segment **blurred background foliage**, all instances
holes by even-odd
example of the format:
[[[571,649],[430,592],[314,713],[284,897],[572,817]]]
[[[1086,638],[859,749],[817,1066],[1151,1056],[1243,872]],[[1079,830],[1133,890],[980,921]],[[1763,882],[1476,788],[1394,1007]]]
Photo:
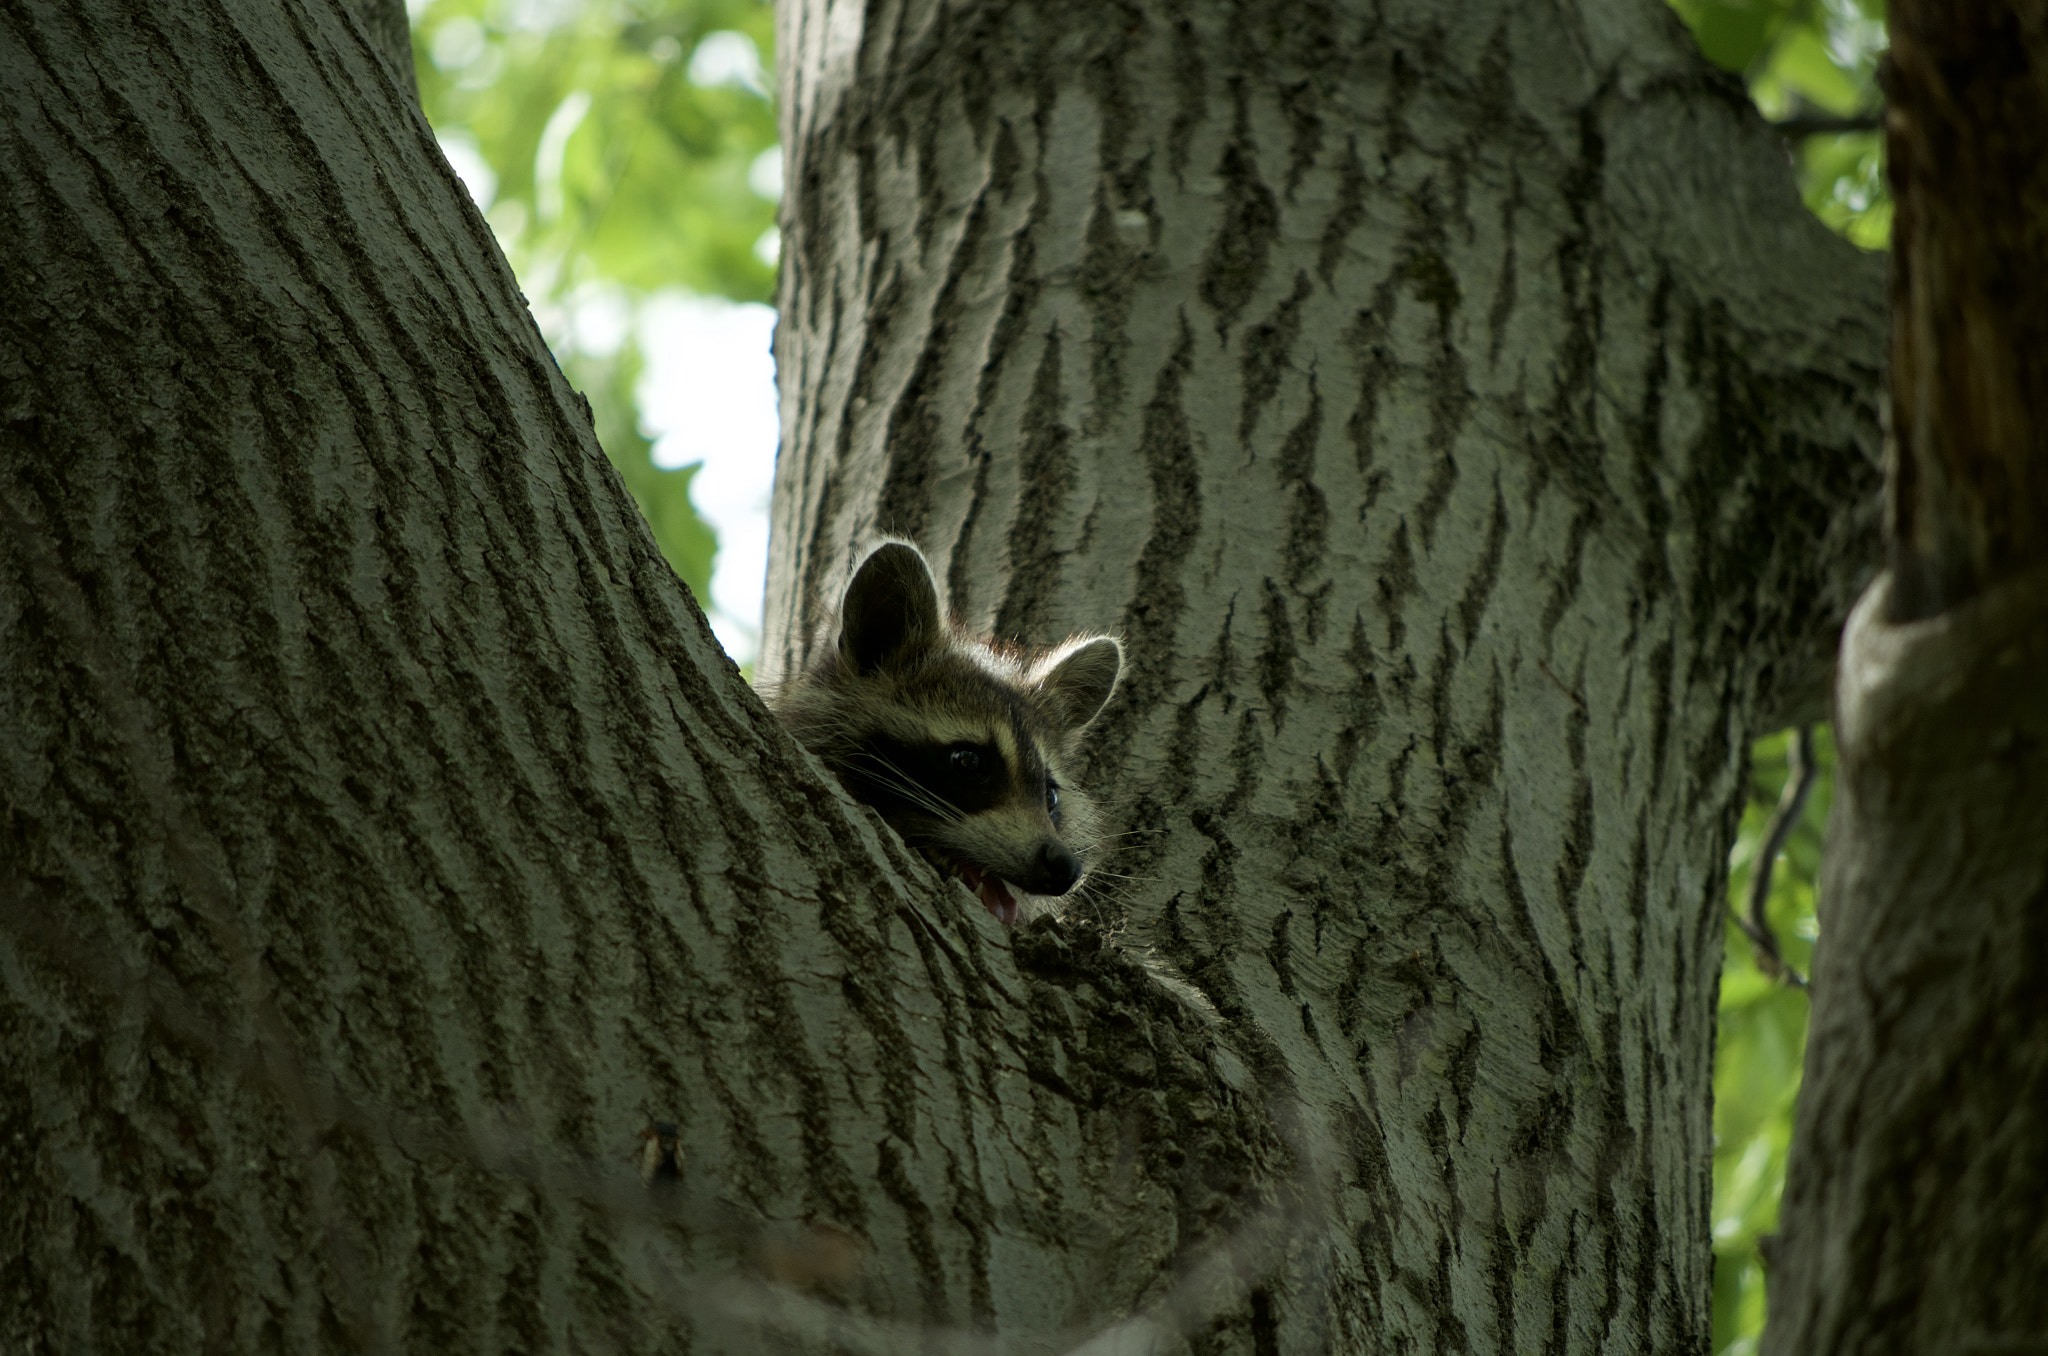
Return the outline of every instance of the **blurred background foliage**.
[[[1886,44],[1883,0],[1670,0],[1710,61],[1742,78],[1763,116],[1783,129],[1806,203],[1822,220],[1864,249],[1884,249],[1890,237],[1891,205],[1882,175],[1881,95],[1877,86],[1877,68]]]
[[[665,471],[652,462],[633,386],[642,364],[631,319],[653,292],[677,287],[746,302],[771,299],[777,255],[774,214],[782,185],[770,91],[771,8],[752,0],[427,0],[412,7],[416,61],[426,114],[492,224],[566,373],[593,403],[600,440],[648,518],[663,551],[700,600],[706,600],[717,540],[688,497],[695,466]],[[1732,916],[1747,891],[1765,821],[1786,777],[1787,734],[1754,746],[1752,796],[1730,861],[1728,931],[1715,1076],[1714,1248],[1716,1253],[1713,1350],[1720,1356],[1751,1356],[1763,1323],[1765,1279],[1758,1241],[1775,1227],[1807,1021],[1807,995],[1766,978]],[[1892,215],[1883,181],[1876,68],[1885,43],[1882,0],[1670,0],[1711,61],[1742,80],[1763,116],[1780,127],[1806,202],[1821,219],[1863,248],[1884,247]],[[1768,909],[1787,959],[1802,975],[1810,965],[1821,836],[1832,788],[1833,748],[1824,730],[1818,740],[1822,776],[1774,872]]]
[[[592,403],[601,443],[642,509],[664,554],[706,607],[717,539],[689,498],[695,466],[672,470],[655,466],[634,394],[642,363],[634,321],[645,299],[666,288],[763,303],[773,297],[778,247],[773,221],[782,186],[768,62],[773,32],[773,8],[759,0],[431,0],[411,7],[415,61],[424,109],[445,150],[484,210],[565,373]]]
[[[1735,924],[1736,912],[1744,907],[1768,820],[1788,777],[1789,730],[1753,745],[1750,795],[1731,857],[1714,1081],[1713,1243],[1714,1247],[1713,1350],[1721,1356],[1753,1356],[1764,1323],[1765,1279],[1760,1243],[1776,1226],[1808,1022],[1808,995],[1771,978],[1760,968],[1750,941]],[[1800,976],[1809,975],[1817,929],[1816,899],[1823,831],[1831,799],[1835,754],[1830,732],[1823,726],[1814,733],[1818,778],[1771,874],[1767,914],[1784,959]]]

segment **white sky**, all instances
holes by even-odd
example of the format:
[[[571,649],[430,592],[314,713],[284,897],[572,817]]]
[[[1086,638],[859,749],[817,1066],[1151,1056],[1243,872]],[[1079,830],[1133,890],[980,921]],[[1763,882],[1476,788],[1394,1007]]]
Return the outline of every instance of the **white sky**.
[[[670,468],[704,462],[691,487],[691,500],[719,537],[711,589],[711,622],[722,644],[737,663],[749,663],[757,652],[767,557],[768,503],[780,430],[770,342],[776,313],[769,306],[665,292],[650,300],[639,316],[639,339],[646,364],[637,393],[644,430],[654,441],[655,464]]]
[[[614,352],[635,325],[645,367],[636,392],[643,430],[654,443],[653,460],[664,469],[704,463],[691,486],[691,501],[718,536],[709,610],[713,630],[734,662],[745,665],[757,655],[767,558],[768,504],[780,432],[771,343],[775,314],[771,307],[673,291],[653,295],[635,312],[621,292],[600,286],[577,289],[560,308],[536,304],[536,315],[549,339],[600,356]],[[470,139],[459,133],[441,137],[442,149],[480,207],[488,212],[493,203],[496,179]],[[780,194],[781,152],[772,149],[757,159],[749,175],[764,197]],[[763,255],[777,247],[773,230],[762,238]],[[730,50],[719,59],[738,61]]]

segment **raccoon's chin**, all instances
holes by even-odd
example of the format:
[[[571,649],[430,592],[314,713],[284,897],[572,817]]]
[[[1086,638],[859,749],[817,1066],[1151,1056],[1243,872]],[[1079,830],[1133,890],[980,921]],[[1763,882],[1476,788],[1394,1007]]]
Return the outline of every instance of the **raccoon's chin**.
[[[981,901],[989,912],[1004,925],[1014,925],[1020,909],[1015,892],[1007,881],[971,863],[955,857],[927,852],[928,856],[944,870],[961,880]]]

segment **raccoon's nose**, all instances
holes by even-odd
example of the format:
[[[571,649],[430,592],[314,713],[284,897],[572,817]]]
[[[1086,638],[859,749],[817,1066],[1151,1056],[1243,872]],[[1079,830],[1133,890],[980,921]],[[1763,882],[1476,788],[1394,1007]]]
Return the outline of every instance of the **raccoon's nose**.
[[[1054,896],[1063,895],[1071,889],[1082,875],[1082,864],[1064,844],[1055,839],[1047,839],[1041,845],[1032,864],[1032,878],[1022,883],[1031,893]]]

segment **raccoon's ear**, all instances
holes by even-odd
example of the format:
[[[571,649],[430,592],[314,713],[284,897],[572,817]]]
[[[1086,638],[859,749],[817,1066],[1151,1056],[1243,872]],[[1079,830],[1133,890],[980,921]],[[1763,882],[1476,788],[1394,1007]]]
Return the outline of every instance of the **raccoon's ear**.
[[[849,584],[842,605],[840,646],[843,656],[857,674],[866,675],[889,669],[900,669],[942,647],[945,635],[934,579],[921,553],[905,543],[889,542],[876,549],[860,567]]]
[[[1121,674],[1122,658],[1120,642],[1108,637],[1099,637],[1058,649],[1044,660],[1034,675],[1039,693],[1045,699],[1055,720],[1068,731],[1077,731],[1093,720],[1108,700]]]

